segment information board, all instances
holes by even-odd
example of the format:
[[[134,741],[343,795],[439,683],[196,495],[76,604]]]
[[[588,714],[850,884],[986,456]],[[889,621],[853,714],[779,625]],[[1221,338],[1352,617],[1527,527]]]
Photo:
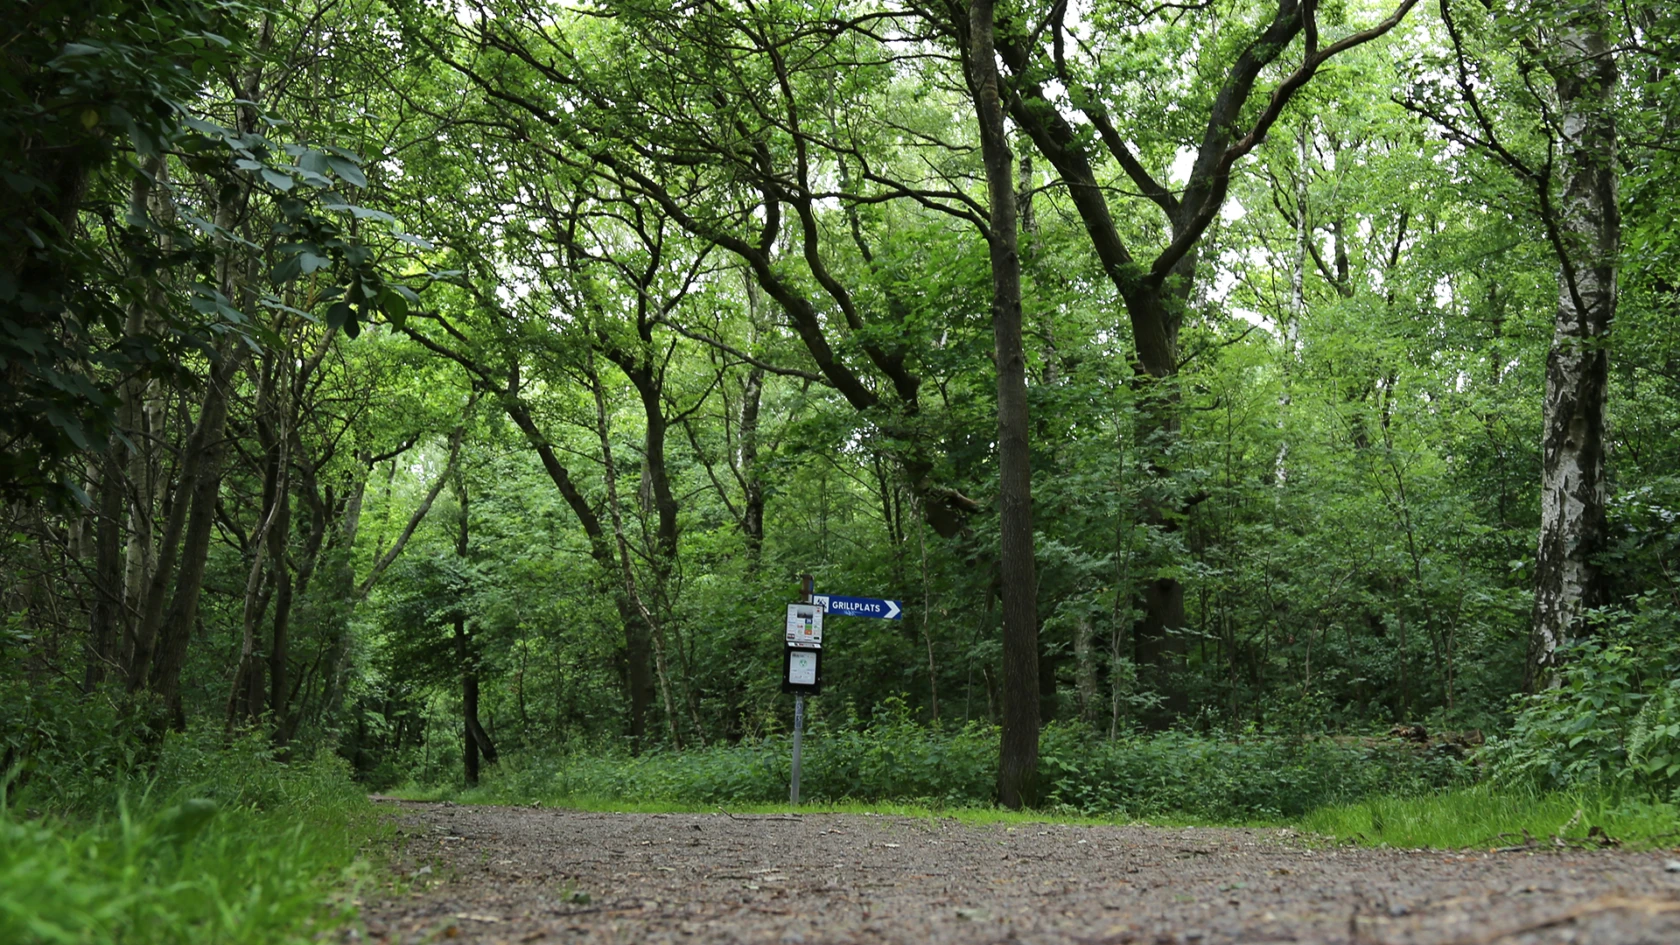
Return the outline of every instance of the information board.
[[[786,627],[786,642],[791,645],[820,647],[822,642],[823,608],[817,604],[800,604],[788,604]]]
[[[782,691],[807,695],[819,695],[821,686],[821,650],[816,648],[789,646],[785,648]]]

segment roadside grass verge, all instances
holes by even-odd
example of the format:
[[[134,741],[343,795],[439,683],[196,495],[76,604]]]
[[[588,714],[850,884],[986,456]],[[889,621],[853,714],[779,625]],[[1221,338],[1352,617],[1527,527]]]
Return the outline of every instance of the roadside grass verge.
[[[438,787],[421,788],[410,785],[389,792],[388,796],[404,800],[499,806],[540,806],[595,813],[701,814],[745,816],[833,814],[951,820],[973,824],[1021,824],[1118,825],[1178,827],[1287,827],[1292,825],[1276,820],[1217,821],[1181,814],[1168,814],[1143,820],[1120,814],[1090,814],[1077,812],[1065,806],[1045,807],[1016,811],[992,805],[937,806],[905,801],[815,801],[794,807],[785,800],[778,803],[710,804],[679,801],[644,801],[593,796],[551,796],[538,799],[513,797],[488,785],[480,788]]]
[[[1457,849],[1523,846],[1525,829],[1536,844],[1555,847],[1554,836],[1579,846],[1597,843],[1593,829],[1634,848],[1680,844],[1680,808],[1637,793],[1582,790],[1562,792],[1475,783],[1475,768],[1456,758],[1372,739],[1338,741],[1261,735],[1216,738],[1173,732],[1100,739],[1068,727],[1047,726],[1040,750],[1044,797],[1038,810],[1019,812],[997,809],[990,797],[997,747],[995,730],[977,726],[942,730],[889,719],[886,723],[814,731],[806,737],[800,811],[952,818],[977,824],[1043,822],[1180,826],[1292,827],[1327,840],[1382,846]],[[507,757],[474,789],[455,784],[409,785],[392,792],[401,798],[487,804],[535,804],[601,812],[787,814],[788,743],[780,737],[733,745],[632,755],[606,750]]]
[[[1519,787],[1495,788],[1485,784],[1463,789],[1408,797],[1384,796],[1318,808],[1298,820],[1301,829],[1364,845],[1410,848],[1483,849],[1524,845],[1530,839],[1541,847],[1556,847],[1555,837],[1567,844],[1593,846],[1599,843],[1594,827],[1623,846],[1639,849],[1680,844],[1680,807],[1637,797],[1620,797],[1611,792],[1583,791],[1546,793]]]
[[[994,805],[936,806],[915,802],[817,801],[794,808],[786,802],[723,805],[671,800],[656,801],[594,796],[513,797],[492,780],[479,788],[409,786],[391,793],[402,799],[496,805],[538,805],[590,812],[761,815],[830,813],[952,820],[975,824],[1023,824],[1042,823],[1176,827],[1288,828],[1330,842],[1394,848],[1483,849],[1524,844],[1524,829],[1540,848],[1554,848],[1553,837],[1589,847],[1599,844],[1588,832],[1596,825],[1620,847],[1634,849],[1680,847],[1680,808],[1670,804],[1632,800],[1612,801],[1598,794],[1547,794],[1508,788],[1495,791],[1483,785],[1427,796],[1369,798],[1352,803],[1323,806],[1293,818],[1255,817],[1218,819],[1171,811],[1140,819],[1123,813],[1085,814],[1063,805],[1014,812]]]
[[[354,919],[354,894],[373,874],[363,849],[388,833],[339,758],[325,751],[306,762],[285,766],[254,745],[208,748],[208,740],[172,736],[143,781],[138,774],[110,781],[104,803],[84,794],[75,808],[54,807],[55,795],[26,784],[0,812],[0,942],[24,945],[284,945],[307,942]]]
[[[1288,823],[1317,808],[1396,792],[1425,793],[1469,783],[1473,771],[1457,758],[1374,740],[1359,744],[1252,733],[1220,738],[1177,732],[1128,735],[1110,740],[1070,726],[1050,725],[1041,742],[1041,805],[1029,818],[1089,818],[1096,822],[1273,825]],[[785,738],[773,737],[732,745],[631,755],[609,749],[546,755],[506,756],[477,789],[464,792],[450,785],[408,785],[396,793],[407,798],[639,811],[786,811],[790,748]],[[806,737],[802,781],[802,810],[912,811],[963,817],[1005,817],[991,814],[998,732],[989,726],[929,727],[892,716],[869,724],[816,729]]]

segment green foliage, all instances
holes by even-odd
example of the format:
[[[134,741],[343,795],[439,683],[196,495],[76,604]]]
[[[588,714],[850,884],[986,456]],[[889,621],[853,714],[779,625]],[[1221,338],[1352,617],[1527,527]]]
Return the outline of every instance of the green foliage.
[[[1539,792],[1531,789],[1482,785],[1470,788],[1405,797],[1386,796],[1316,809],[1298,821],[1304,829],[1343,840],[1378,846],[1455,849],[1524,845],[1525,835],[1544,845],[1556,838],[1592,846],[1599,842],[1588,834],[1596,828],[1609,837],[1634,847],[1668,843],[1679,811],[1674,805],[1618,799],[1599,791]]]
[[[1049,810],[1131,818],[1177,816],[1227,823],[1296,817],[1318,806],[1395,792],[1427,792],[1469,782],[1472,769],[1455,757],[1388,744],[1346,745],[1328,740],[1262,735],[1223,739],[1172,732],[1104,740],[1079,727],[1051,725],[1043,733],[1041,753]],[[815,728],[803,742],[801,797],[814,803],[909,803],[937,808],[986,806],[993,802],[997,730],[975,723],[951,730],[918,725],[901,711],[880,714],[872,722]],[[508,765],[474,797],[506,802],[567,801],[673,802],[700,806],[773,803],[787,800],[790,748],[788,739],[780,736],[730,746],[633,756],[583,751],[548,759],[527,759]]]
[[[1129,736],[1112,741],[1101,741],[1078,729],[1052,727],[1045,732],[1041,763],[1049,788],[1049,801],[1087,812],[1121,812],[1138,817],[1182,813],[1218,821],[1271,820],[1296,817],[1323,805],[1386,793],[1409,794],[1469,782],[1473,771],[1456,756],[1374,739],[1370,745],[1344,744],[1326,738],[1251,734],[1237,738],[1220,739],[1177,732]]]
[[[351,201],[369,182],[360,156],[339,146],[300,143],[291,122],[246,97],[267,56],[274,12],[233,0],[46,0],[5,28],[0,71],[0,323],[0,358],[10,367],[0,382],[0,430],[9,446],[0,460],[0,496],[62,503],[72,497],[88,503],[74,459],[106,448],[124,379],[163,378],[185,387],[192,382],[191,361],[226,357],[225,335],[251,347],[285,343],[264,315],[294,315],[354,335],[379,312],[399,324],[419,295],[393,273],[365,232],[370,222],[391,223],[393,242],[428,250],[428,242],[399,230],[392,215]],[[266,235],[248,226],[253,213],[275,217]],[[406,280],[424,284],[433,277],[421,269]],[[221,76],[245,76],[225,89]],[[260,268],[271,280],[246,279]]]
[[[0,940],[21,945],[81,945],[167,943],[284,943],[313,941],[323,931],[338,927],[353,914],[348,891],[367,870],[358,859],[358,842],[375,834],[377,828],[343,761],[327,751],[301,763],[283,764],[255,737],[224,746],[209,732],[167,737],[157,751],[155,763],[105,787],[107,806],[92,806],[92,788],[81,791],[74,810],[56,806],[63,799],[33,779],[0,814]],[[45,815],[26,807],[54,803]],[[51,783],[63,786],[70,778],[62,771]]]
[[[1662,598],[1646,597],[1633,609],[1608,609],[1597,614],[1595,635],[1576,642],[1567,652],[1554,686],[1515,701],[1515,717],[1507,734],[1490,740],[1484,755],[1494,784],[1550,790],[1609,790],[1666,796],[1680,790],[1680,641],[1680,614]]]
[[[149,746],[157,739],[144,720],[154,713],[128,710],[102,692],[90,698],[63,680],[42,686],[33,685],[22,671],[21,647],[28,642],[14,626],[9,639],[0,635],[0,760],[0,800],[23,787],[65,809],[90,810],[109,802],[153,753]]]

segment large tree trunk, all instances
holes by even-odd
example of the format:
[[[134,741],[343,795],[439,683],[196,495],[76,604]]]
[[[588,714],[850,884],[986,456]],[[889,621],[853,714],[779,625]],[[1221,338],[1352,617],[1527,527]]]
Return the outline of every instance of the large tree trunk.
[[[259,629],[274,589],[269,567],[275,549],[270,538],[281,525],[282,507],[287,496],[287,462],[275,433],[273,418],[280,360],[270,352],[260,370],[255,415],[258,437],[263,450],[263,485],[257,526],[253,532],[248,549],[251,559],[243,600],[241,648],[227,707],[228,726],[254,721],[260,714],[265,701],[258,649]],[[283,566],[284,550],[283,543],[278,551]]]
[[[1022,320],[1020,267],[1012,156],[1006,139],[994,40],[995,0],[972,0],[969,10],[969,58],[990,202],[989,243],[993,293],[992,303],[997,385],[1000,513],[1003,620],[1003,720],[998,781],[999,803],[1013,809],[1037,802],[1039,715],[1036,586],[1031,509],[1030,446]]]
[[[350,638],[349,623],[356,606],[371,587],[371,578],[359,585],[355,581],[353,553],[360,525],[366,482],[366,474],[359,471],[353,480],[346,484],[348,493],[342,501],[335,532],[324,551],[332,565],[326,576],[326,651],[320,672],[322,695],[312,714],[315,719],[326,718],[337,710],[345,675],[344,665]],[[323,506],[334,507],[334,496],[329,485],[324,502],[315,496],[308,497]],[[435,496],[441,482],[428,494],[428,498]],[[452,470],[446,469],[441,475],[446,478]]]
[[[178,560],[184,571],[198,571],[195,580],[177,583],[173,603],[185,606],[188,599],[180,592],[190,590],[195,615],[197,588],[201,585],[203,560],[195,560],[194,551],[207,554],[216,495],[220,482],[220,460],[228,405],[226,389],[242,360],[236,351],[224,354],[209,376],[197,420],[184,445],[179,477],[157,554],[144,588],[126,673],[129,692],[157,688],[158,668],[165,661],[161,652],[170,639],[159,640],[167,629],[172,637],[185,637],[191,628],[177,634],[178,627],[171,622],[180,616],[172,610],[166,621],[165,608]]]
[[[1620,249],[1614,105],[1617,71],[1608,36],[1608,15],[1602,2],[1574,8],[1554,34],[1556,46],[1548,66],[1557,90],[1562,134],[1558,165],[1565,189],[1551,210],[1560,265],[1558,306],[1547,364],[1544,410],[1541,526],[1537,559],[1533,625],[1525,671],[1525,689],[1536,689],[1555,664],[1558,649],[1580,633],[1585,612],[1603,601],[1603,579],[1596,558],[1606,539],[1606,494],[1604,441],[1608,372],[1607,342],[1617,302],[1616,264]]]

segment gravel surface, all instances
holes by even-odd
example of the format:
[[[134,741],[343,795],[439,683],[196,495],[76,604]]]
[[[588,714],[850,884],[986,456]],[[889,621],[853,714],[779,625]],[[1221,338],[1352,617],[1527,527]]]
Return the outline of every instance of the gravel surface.
[[[597,814],[564,810],[389,802],[405,836],[396,861],[410,888],[364,903],[365,930],[347,938],[380,943],[765,943],[769,945],[1001,943],[1344,943],[1348,945],[1490,945],[1680,943],[1680,872],[1668,872],[1672,854],[1583,851],[1499,853],[1383,850],[1327,846],[1287,830],[990,824],[866,815]]]

